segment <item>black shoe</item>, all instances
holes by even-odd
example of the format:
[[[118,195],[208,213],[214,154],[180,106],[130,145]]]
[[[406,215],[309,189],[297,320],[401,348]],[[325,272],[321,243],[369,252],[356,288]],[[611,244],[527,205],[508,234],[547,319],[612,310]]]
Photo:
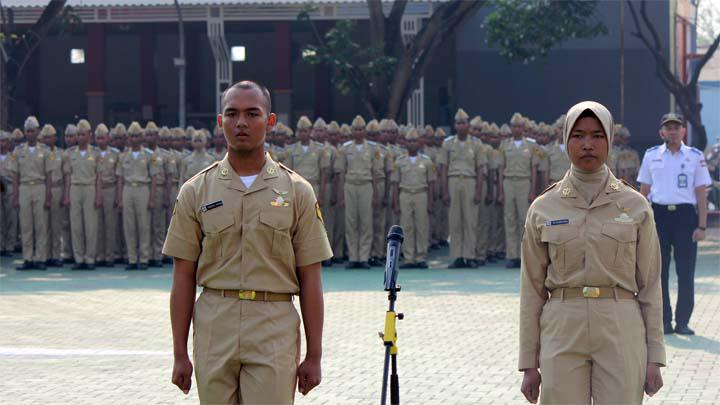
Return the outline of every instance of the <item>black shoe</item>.
[[[72,258],[66,258],[62,260],[63,264],[75,264],[75,260]]]
[[[331,260],[332,263],[335,264],[340,264],[344,262],[345,261],[341,258],[337,257],[333,257]]]
[[[506,258],[506,253],[504,252],[499,252],[495,254],[495,257],[500,260],[502,260]]]
[[[126,266],[125,270],[131,271],[134,270],[138,270],[139,268],[137,263],[131,263]]]
[[[162,267],[162,265],[160,261],[158,260],[148,260],[150,261],[146,264],[150,267]]]
[[[672,325],[673,324],[664,324],[664,333],[665,335],[674,334],[675,331]]]
[[[8,251],[4,250],[0,250],[0,257],[6,257],[11,256],[11,253]]]
[[[356,268],[361,269],[370,269],[371,267],[371,265],[367,262],[357,262]]]
[[[345,265],[346,269],[352,269],[357,268],[357,262],[354,262],[350,261]]]
[[[695,335],[695,334],[694,330],[693,330],[686,325],[676,325],[675,329],[675,333],[682,335]]]
[[[477,261],[474,259],[467,259],[466,262],[467,267],[470,268],[477,268],[478,266]]]
[[[332,265],[332,260],[325,260],[321,262],[322,267],[331,267]]]
[[[448,267],[448,268],[453,269],[461,268],[465,268],[468,266],[463,258],[456,258]]]
[[[117,264],[121,265],[124,264],[128,264],[127,260],[122,258],[118,258],[114,260],[114,263]]]
[[[90,264],[86,264],[86,270],[94,270],[96,269],[96,265],[93,263],[88,263]]]
[[[137,269],[140,270],[147,270],[148,268],[148,263],[139,263]]]
[[[423,262],[425,261],[416,263],[415,268],[423,269],[427,269],[428,267],[428,266],[427,262]]]
[[[429,247],[430,250],[435,250],[439,248],[439,244],[435,243],[432,243]]]
[[[477,267],[484,267],[486,264],[486,260],[485,260],[480,259],[476,260]]]
[[[165,257],[162,259],[162,263],[164,264],[167,264],[172,265],[173,263],[173,259],[170,257]]]
[[[47,267],[63,267],[62,263],[60,260],[50,259],[48,260],[46,260],[45,265]]]
[[[84,263],[79,263],[72,267],[72,270],[86,270],[88,269],[86,264]]]
[[[418,264],[416,263],[404,263],[399,266],[400,269],[407,269],[418,268]]]
[[[382,265],[379,260],[380,259],[376,258],[373,257],[372,259],[371,257],[367,263],[370,267],[381,267]]]
[[[30,261],[24,261],[23,264],[16,267],[16,270],[22,271],[35,270],[34,263]]]
[[[34,262],[34,268],[37,270],[46,270],[46,265],[44,261],[42,262]]]
[[[515,259],[508,259],[506,263],[505,268],[510,269],[515,268]]]

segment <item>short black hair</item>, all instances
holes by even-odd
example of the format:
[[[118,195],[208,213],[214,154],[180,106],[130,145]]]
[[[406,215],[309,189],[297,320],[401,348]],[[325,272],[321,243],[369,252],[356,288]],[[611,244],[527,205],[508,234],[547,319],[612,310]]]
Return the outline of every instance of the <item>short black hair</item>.
[[[223,101],[223,108],[224,110],[225,99],[228,93],[233,89],[241,89],[245,90],[256,89],[260,91],[263,95],[266,101],[267,113],[269,113],[272,111],[271,104],[271,96],[269,91],[267,87],[254,81],[247,80],[243,80],[234,84],[226,89],[223,93],[222,99]]]

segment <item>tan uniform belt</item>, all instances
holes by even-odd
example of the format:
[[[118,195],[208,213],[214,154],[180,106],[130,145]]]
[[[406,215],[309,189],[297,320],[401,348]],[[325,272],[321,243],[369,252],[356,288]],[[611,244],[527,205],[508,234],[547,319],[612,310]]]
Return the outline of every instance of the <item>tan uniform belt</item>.
[[[630,299],[636,298],[634,293],[621,288],[603,287],[578,287],[574,288],[558,288],[552,291],[551,292],[551,299],[587,298],[607,298]]]
[[[150,183],[138,182],[127,182],[123,185],[135,187],[148,186],[150,185]]]
[[[410,189],[400,188],[400,193],[417,194],[423,193],[427,193],[427,188],[417,189]]]
[[[242,300],[265,301],[275,302],[282,301],[292,301],[293,294],[285,293],[278,293],[244,290],[212,289],[214,288],[204,287],[202,291],[209,293],[225,297],[236,298]]]
[[[20,182],[20,185],[31,185],[29,186],[38,185],[46,185],[45,180],[35,180],[33,181],[28,181]]]

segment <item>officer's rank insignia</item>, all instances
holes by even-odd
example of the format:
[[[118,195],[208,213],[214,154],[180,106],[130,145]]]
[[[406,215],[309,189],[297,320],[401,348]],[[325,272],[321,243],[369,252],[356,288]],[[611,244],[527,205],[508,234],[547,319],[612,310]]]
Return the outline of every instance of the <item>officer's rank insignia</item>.
[[[288,191],[283,191],[273,188],[273,192],[281,196],[284,196],[288,194]]]
[[[227,167],[223,167],[221,170],[221,175],[223,176],[227,176],[229,171],[228,171]]]
[[[624,223],[629,223],[633,222],[633,220],[627,213],[623,212],[618,217],[614,218],[614,221]]]
[[[619,189],[619,182],[612,182],[610,185],[611,190],[616,191],[620,190]]]
[[[271,175],[275,175],[277,171],[277,168],[274,166],[268,166],[266,170],[267,174]]]
[[[563,197],[568,197],[570,195],[571,191],[572,190],[568,187],[566,187],[562,189],[562,193]]]
[[[283,196],[277,196],[275,199],[270,202],[271,207],[272,206],[279,207],[285,207],[289,206],[289,202],[285,200]]]
[[[319,204],[317,201],[315,205],[316,211],[316,215],[319,220],[324,224],[324,221]]]

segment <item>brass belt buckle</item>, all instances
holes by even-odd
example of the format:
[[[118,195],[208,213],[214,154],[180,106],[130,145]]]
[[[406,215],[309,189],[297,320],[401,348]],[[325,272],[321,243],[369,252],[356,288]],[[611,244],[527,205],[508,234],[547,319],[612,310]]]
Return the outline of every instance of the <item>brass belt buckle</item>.
[[[672,204],[673,205],[668,205],[667,209],[669,210],[667,211],[676,211],[677,207],[676,205]]]
[[[599,298],[600,296],[600,288],[596,287],[583,287],[583,296],[586,298]]]
[[[254,291],[244,290],[240,290],[238,294],[238,298],[241,300],[254,300],[256,297],[256,292]]]

